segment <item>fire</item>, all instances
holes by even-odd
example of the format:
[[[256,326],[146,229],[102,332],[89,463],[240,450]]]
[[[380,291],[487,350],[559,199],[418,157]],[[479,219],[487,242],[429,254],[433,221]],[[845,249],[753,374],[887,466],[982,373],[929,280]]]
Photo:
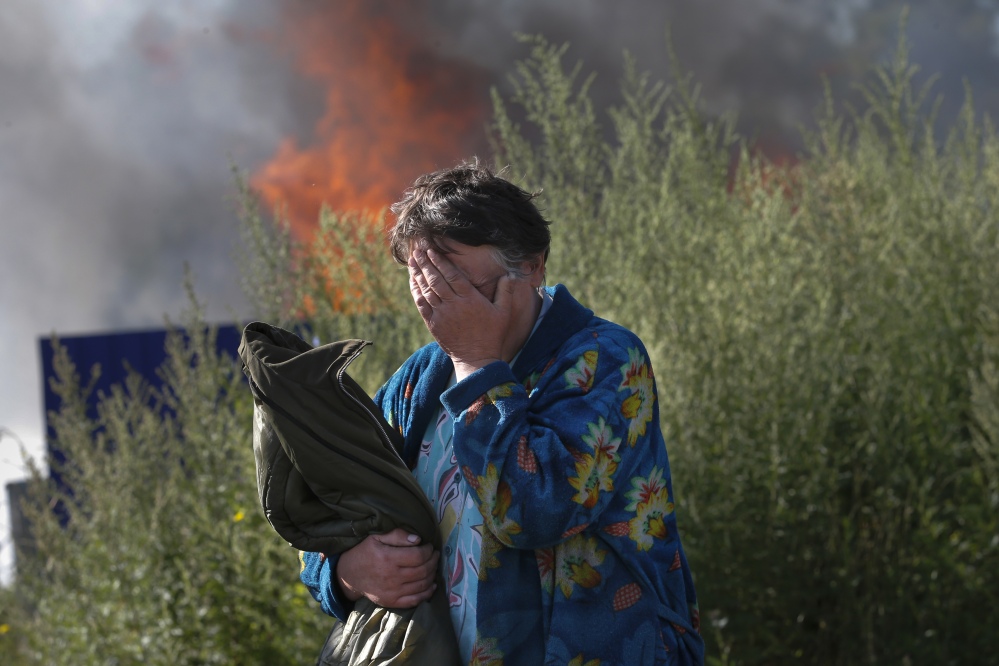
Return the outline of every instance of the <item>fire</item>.
[[[377,212],[398,199],[406,186],[420,173],[451,165],[483,146],[489,78],[472,66],[440,55],[416,36],[421,18],[415,11],[426,5],[422,0],[404,5],[375,0],[340,0],[311,6],[298,2],[289,11],[283,34],[284,45],[292,50],[298,71],[321,86],[325,92],[325,111],[314,127],[312,143],[303,145],[290,136],[282,141],[272,159],[255,173],[250,181],[268,205],[284,207],[297,237],[310,238],[324,202],[336,210]]]
[[[769,193],[780,191],[788,200],[793,198],[800,182],[801,172],[801,163],[799,157],[791,152],[780,139],[773,137],[766,137],[756,141],[750,146],[749,154],[755,178],[742,185],[737,193],[748,200],[751,192],[743,188],[760,188]],[[739,165],[739,158],[735,156],[731,166],[727,188],[730,194],[736,191],[736,170]]]

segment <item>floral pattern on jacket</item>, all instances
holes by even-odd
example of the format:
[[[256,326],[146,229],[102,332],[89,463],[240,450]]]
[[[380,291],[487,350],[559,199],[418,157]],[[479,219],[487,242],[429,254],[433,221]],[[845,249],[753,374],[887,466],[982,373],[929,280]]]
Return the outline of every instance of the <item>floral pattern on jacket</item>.
[[[447,390],[451,362],[435,343],[416,352],[374,397],[388,421],[405,436],[407,458],[414,461],[426,424],[442,403],[454,422],[454,454],[484,519],[477,614],[478,638],[472,664],[701,664],[703,660],[696,596],[678,531],[666,448],[660,428],[654,375],[642,342],[627,329],[592,315],[560,285],[550,290],[555,302],[512,367],[502,362],[488,365]],[[302,578],[326,611],[342,617],[344,610],[328,580],[331,559],[321,563],[317,555],[305,554]]]

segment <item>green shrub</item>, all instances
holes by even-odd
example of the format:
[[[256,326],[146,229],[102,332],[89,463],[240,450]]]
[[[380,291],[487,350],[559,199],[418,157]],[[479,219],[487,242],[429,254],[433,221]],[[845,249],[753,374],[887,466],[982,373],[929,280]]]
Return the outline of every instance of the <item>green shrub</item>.
[[[963,115],[941,141],[916,92],[903,41],[893,62],[876,70],[863,89],[868,108],[844,115],[830,98],[819,112],[802,161],[790,168],[771,164],[736,136],[734,117],[710,118],[700,113],[696,88],[682,75],[673,88],[652,81],[626,56],[620,105],[602,114],[592,106],[581,67],[563,67],[565,49],[534,38],[531,56],[517,67],[509,100],[496,93],[493,140],[498,161],[520,185],[543,192],[541,204],[554,223],[548,282],[563,282],[598,313],[633,328],[647,344],[657,369],[661,417],[672,459],[681,526],[696,580],[711,663],[995,663],[999,639],[990,616],[999,590],[999,390],[996,371],[999,336],[999,222],[999,141],[989,122],[977,122],[969,96]],[[317,240],[294,249],[293,295],[278,314],[289,321],[302,302],[312,302],[314,327],[324,338],[365,337],[386,342],[364,379],[372,390],[427,336],[409,301],[404,272],[394,271],[379,236],[356,232],[382,223],[324,212]],[[329,289],[329,284],[362,285],[357,308]]]
[[[54,388],[63,403],[59,412],[51,415],[56,445],[68,462],[50,461],[66,482],[60,487],[36,473],[32,501],[26,506],[38,552],[19,554],[16,583],[9,594],[16,595],[6,635],[13,663],[62,664],[242,664],[311,663],[330,627],[303,586],[297,583],[297,554],[269,528],[258,503],[251,441],[252,406],[241,371],[233,359],[216,352],[214,333],[194,313],[184,335],[176,331],[168,337],[168,359],[161,370],[165,388],[158,392],[136,375],[100,398],[98,419],[88,419],[84,406],[88,391],[64,349],[56,348]],[[53,512],[56,501],[65,509]]]
[[[718,663],[970,663],[997,663],[998,636],[991,615],[999,594],[999,497],[996,364],[999,335],[999,141],[990,123],[977,123],[969,95],[964,113],[942,142],[933,133],[933,118],[922,112],[903,41],[893,63],[878,69],[863,89],[869,108],[854,115],[837,114],[832,99],[819,115],[800,166],[784,168],[769,163],[735,139],[732,118],[710,119],[698,112],[696,93],[682,76],[675,90],[651,82],[627,60],[620,106],[609,110],[610,132],[601,127],[577,72],[561,65],[564,50],[535,39],[531,58],[519,67],[510,101],[496,97],[497,156],[529,187],[542,190],[555,233],[549,278],[567,283],[599,313],[633,328],[649,346],[658,375],[661,414],[673,463],[680,523],[696,581],[711,659]],[[518,108],[524,129],[511,119],[510,103]],[[738,149],[738,166],[732,174],[732,149]]]

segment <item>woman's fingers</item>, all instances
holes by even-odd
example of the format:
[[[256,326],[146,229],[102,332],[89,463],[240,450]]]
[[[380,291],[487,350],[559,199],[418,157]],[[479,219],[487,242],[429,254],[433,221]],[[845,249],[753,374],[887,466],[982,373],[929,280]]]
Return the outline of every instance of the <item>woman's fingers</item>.
[[[412,535],[404,530],[397,529],[386,534],[369,536],[356,546],[344,552],[339,558],[335,574],[342,589],[351,600],[364,596],[381,606],[402,608],[414,606],[431,595],[434,588],[440,554],[434,551],[431,544],[420,544],[418,539],[411,540]]]
[[[401,528],[396,528],[386,533],[374,535],[374,539],[384,545],[404,547],[418,545],[421,540],[419,536]]]
[[[416,249],[412,254],[409,264],[418,284],[423,292],[424,297],[432,306],[436,306],[439,302],[449,301],[457,297],[462,298],[478,293],[466,276],[444,255],[433,250],[426,250]]]
[[[447,288],[443,290],[448,295],[453,294],[464,298],[476,291],[467,278],[450,260],[447,256],[429,248],[424,255],[426,262],[424,266],[428,276],[443,281]]]
[[[438,292],[431,286],[427,276],[416,258],[414,253],[409,262],[410,274],[422,298],[432,307],[438,305],[442,300]]]
[[[415,594],[403,596],[397,599],[394,608],[411,608],[416,606],[425,601],[429,600],[432,596],[437,587],[436,584],[432,584],[431,586]]]
[[[414,276],[426,300],[433,306],[453,297],[453,290],[438,270],[429,260],[425,252],[421,250],[415,250],[410,261],[416,264]]]
[[[415,304],[422,317],[426,322],[432,315],[433,311],[432,307],[425,297],[414,273],[419,271],[410,265],[409,283],[410,281],[410,290]]]

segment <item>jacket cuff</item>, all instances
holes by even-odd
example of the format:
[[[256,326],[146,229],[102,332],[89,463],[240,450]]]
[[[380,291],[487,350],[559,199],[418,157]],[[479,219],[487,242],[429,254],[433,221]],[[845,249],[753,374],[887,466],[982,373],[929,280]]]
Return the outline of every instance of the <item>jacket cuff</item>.
[[[440,399],[443,406],[452,419],[456,418],[489,390],[504,383],[517,382],[509,365],[502,361],[496,361],[477,370],[442,393]]]
[[[312,552],[302,552],[303,566],[300,576],[300,580],[309,590],[314,599],[319,602],[324,612],[344,622],[353,608],[353,604],[343,595],[335,581],[335,571],[340,555],[335,554],[324,557],[320,553]]]
[[[324,569],[328,578],[326,582],[326,586],[328,590],[328,612],[342,622],[346,622],[347,618],[354,607],[354,603],[346,598],[337,582],[335,573],[340,554],[327,555],[327,565]]]

